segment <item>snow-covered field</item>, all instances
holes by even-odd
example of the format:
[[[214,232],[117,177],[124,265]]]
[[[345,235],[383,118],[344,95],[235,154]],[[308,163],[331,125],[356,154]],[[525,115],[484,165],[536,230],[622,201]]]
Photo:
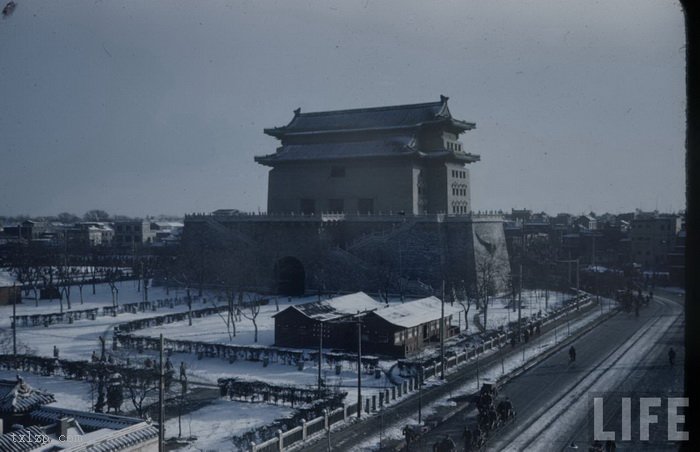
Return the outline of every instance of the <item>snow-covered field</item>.
[[[157,337],[162,333],[166,338],[228,344],[247,345],[255,345],[254,336],[255,329],[252,320],[244,316],[250,315],[249,310],[243,309],[240,321],[236,321],[236,336],[230,339],[224,318],[218,315],[207,316],[193,319],[193,324],[191,328],[187,321],[176,322],[141,330],[135,332],[136,335]],[[308,296],[306,297],[295,297],[290,300],[286,297],[279,297],[276,304],[274,297],[270,299],[269,304],[260,307],[256,320],[258,327],[258,345],[274,345],[274,320],[273,315],[292,305],[318,301],[316,296]]]
[[[85,319],[77,320],[72,324],[54,324],[47,327],[17,327],[17,342],[27,345],[39,356],[53,356],[53,345],[58,347],[61,358],[77,360],[88,360],[94,350],[99,350],[100,345],[98,337],[102,335],[111,341],[111,335],[114,325],[132,320],[162,315],[172,312],[181,312],[187,309],[185,303],[171,308],[165,308],[154,311],[120,314],[116,317],[106,316],[99,316],[94,320]],[[97,284],[96,294],[92,295],[91,287],[84,287],[84,304],[80,304],[78,299],[74,297],[72,310],[99,308],[112,305],[111,292],[107,284]],[[59,312],[58,300],[40,300],[38,309],[33,299],[24,299],[22,304],[16,307],[17,315],[27,315]],[[118,283],[120,304],[139,302],[143,300],[143,294],[137,291],[137,287],[133,281],[123,281]],[[0,307],[0,329],[8,331],[11,327],[12,305]],[[149,288],[149,300],[175,298],[176,292],[172,290],[168,296],[164,288]],[[184,296],[180,290],[178,296]],[[196,303],[195,308],[200,307]]]
[[[199,438],[187,450],[226,450],[232,448],[230,437],[262,426],[292,413],[292,407],[248,403],[221,399],[206,407],[185,415],[182,422],[183,436],[195,435]],[[78,320],[71,324],[55,324],[48,327],[22,327],[17,329],[18,341],[26,344],[42,356],[52,356],[54,344],[59,348],[61,358],[88,360],[93,350],[99,350],[99,336],[105,336],[110,344],[113,328],[117,324],[136,319],[162,315],[172,312],[184,312],[187,308],[185,304],[152,312],[120,314],[116,317],[99,316],[96,320]],[[192,384],[201,383],[215,384],[219,378],[237,378],[247,380],[263,380],[268,383],[313,388],[317,386],[318,370],[314,362],[307,362],[306,368],[301,371],[295,366],[272,362],[265,368],[262,363],[239,360],[232,363],[216,358],[198,358],[192,354],[174,354],[171,358],[176,368],[184,361]],[[185,321],[139,330],[135,334],[154,337],[162,334],[167,338],[229,344],[255,345],[253,322],[244,316],[236,323],[237,335],[231,341],[223,319],[217,315],[193,319],[192,327]],[[31,384],[57,394],[57,405],[88,410],[93,403],[90,383],[55,378],[26,375]],[[317,296],[296,298],[271,298],[269,304],[262,307],[256,319],[258,327],[258,345],[274,345],[274,314],[291,305],[317,301]],[[356,400],[357,369],[354,363],[343,363],[340,373],[336,375],[335,367],[324,364],[321,372],[326,386],[348,393],[347,400],[350,404]],[[543,292],[523,291],[522,316],[534,315],[541,310],[543,314],[560,306],[566,295],[550,292],[546,300]],[[107,284],[98,284],[95,296],[90,285],[83,288],[83,304],[80,304],[76,287],[72,292],[73,310],[112,306],[112,294]],[[517,319],[517,313],[508,308],[508,296],[491,300],[488,315],[488,329],[495,329]],[[384,373],[391,371],[395,361],[380,361],[382,372],[379,379],[373,374],[362,374],[363,396],[369,396],[392,386]],[[40,300],[38,308],[34,306],[34,300],[30,298],[17,307],[18,315],[58,312],[60,308],[57,301]],[[135,281],[118,282],[120,304],[143,301],[143,293],[138,291]],[[149,288],[149,300],[180,297],[184,296],[183,291],[166,293],[164,288]],[[0,329],[9,329],[12,306],[1,306],[0,311]],[[543,336],[526,352],[526,359],[552,344],[542,342]],[[118,350],[116,354],[138,360],[154,354],[148,351],[139,357],[134,350]],[[165,424],[169,436],[177,436],[177,418]],[[469,331],[475,332],[473,317],[478,312],[472,305],[469,322]],[[506,371],[520,364],[519,359],[509,359],[505,364]],[[452,322],[464,327],[463,312]],[[193,309],[212,305],[196,302]],[[14,374],[6,372],[1,376],[14,379]],[[204,295],[211,300],[216,294],[209,293]]]
[[[178,450],[187,451],[197,451],[208,450],[215,451],[234,450],[231,438],[256,428],[272,423],[277,419],[291,415],[294,410],[288,407],[232,401],[225,399],[219,399],[205,407],[182,416],[181,423],[182,437],[196,436],[197,440],[183,448]],[[165,425],[166,438],[177,436],[179,431],[177,416],[167,421]],[[231,415],[236,412],[240,415]]]
[[[522,317],[531,317],[540,312],[544,315],[547,313],[560,307],[565,300],[570,299],[572,295],[552,291],[546,292],[539,290],[523,290],[522,295],[522,302],[521,313]],[[486,329],[496,329],[507,324],[512,321],[517,321],[518,315],[517,308],[513,312],[511,298],[509,295],[496,297],[490,301],[487,316],[487,322]],[[473,318],[472,312],[476,314],[473,308],[470,312],[470,328]],[[483,325],[483,315],[481,315],[479,320]]]

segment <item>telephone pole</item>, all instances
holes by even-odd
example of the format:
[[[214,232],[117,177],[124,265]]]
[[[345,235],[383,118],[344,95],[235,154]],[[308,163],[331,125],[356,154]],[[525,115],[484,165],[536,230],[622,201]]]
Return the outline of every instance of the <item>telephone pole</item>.
[[[319,320],[319,347],[318,351],[319,355],[318,360],[318,397],[321,398],[322,392],[322,375],[321,371],[322,365],[322,358],[323,336],[323,322]]]
[[[15,289],[16,285],[13,283],[12,295],[13,299],[13,306],[12,323],[13,345],[13,361],[16,368],[17,364],[16,360],[17,358],[16,331],[16,301],[17,301],[15,293]],[[20,291],[21,294],[21,288]]]
[[[358,340],[357,367],[358,365],[357,388],[358,388],[357,395],[357,404],[358,406],[357,411],[357,415],[358,419],[361,418],[362,409],[363,409],[362,403],[361,388],[361,373],[362,368],[361,357],[361,342],[362,338],[361,333],[361,320],[358,314],[357,328]]]
[[[164,452],[164,424],[165,420],[164,399],[164,388],[165,384],[164,365],[164,340],[162,332],[160,335],[160,347],[159,390],[159,452]]]
[[[523,281],[522,264],[519,264],[519,280],[518,303],[518,342],[520,342],[522,336],[521,333],[521,319],[522,297],[522,291]]]
[[[445,282],[443,278],[442,285],[441,310],[440,327],[440,345],[441,367],[441,374],[440,379],[443,380],[445,379],[445,365],[444,342],[445,333],[444,314],[445,292]]]

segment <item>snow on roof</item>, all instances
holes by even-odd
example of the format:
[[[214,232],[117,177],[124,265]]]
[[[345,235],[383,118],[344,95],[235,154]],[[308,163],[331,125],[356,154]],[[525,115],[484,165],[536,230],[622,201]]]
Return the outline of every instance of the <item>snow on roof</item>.
[[[18,376],[17,380],[0,380],[0,413],[25,413],[39,406],[46,404],[56,402],[53,394],[37,389],[33,388]]]
[[[441,315],[441,300],[433,296],[426,298],[394,305],[374,312],[375,314],[388,322],[401,327],[409,328],[440,319]],[[459,307],[449,305],[445,303],[444,312],[445,317],[456,314],[460,311]]]
[[[143,421],[138,418],[109,414],[88,412],[64,408],[62,407],[42,406],[34,410],[29,414],[33,420],[47,424],[58,422],[61,418],[70,417],[78,421],[81,426],[88,431],[103,429],[119,430],[132,425],[138,424]]]
[[[348,315],[366,311],[379,309],[384,306],[382,303],[378,302],[363,292],[355,293],[317,302],[303,304],[290,307],[286,309],[295,309],[307,317],[322,321],[328,321]],[[278,312],[275,316],[280,314]]]

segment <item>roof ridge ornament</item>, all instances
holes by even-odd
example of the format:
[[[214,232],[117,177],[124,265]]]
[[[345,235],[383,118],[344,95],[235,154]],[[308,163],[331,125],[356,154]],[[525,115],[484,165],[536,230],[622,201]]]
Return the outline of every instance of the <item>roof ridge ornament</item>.
[[[301,108],[299,107],[294,110],[293,111],[295,116],[298,116],[301,112]]]
[[[449,97],[441,94],[440,96],[440,100],[442,103],[446,103],[449,99]]]

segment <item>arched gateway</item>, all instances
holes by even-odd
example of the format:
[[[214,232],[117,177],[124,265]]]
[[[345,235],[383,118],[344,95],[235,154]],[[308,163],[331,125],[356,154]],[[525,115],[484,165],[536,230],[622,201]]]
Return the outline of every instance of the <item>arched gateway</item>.
[[[274,267],[274,273],[277,292],[283,295],[294,296],[299,296],[304,294],[305,290],[305,271],[302,263],[295,257],[288,256],[278,260]]]

